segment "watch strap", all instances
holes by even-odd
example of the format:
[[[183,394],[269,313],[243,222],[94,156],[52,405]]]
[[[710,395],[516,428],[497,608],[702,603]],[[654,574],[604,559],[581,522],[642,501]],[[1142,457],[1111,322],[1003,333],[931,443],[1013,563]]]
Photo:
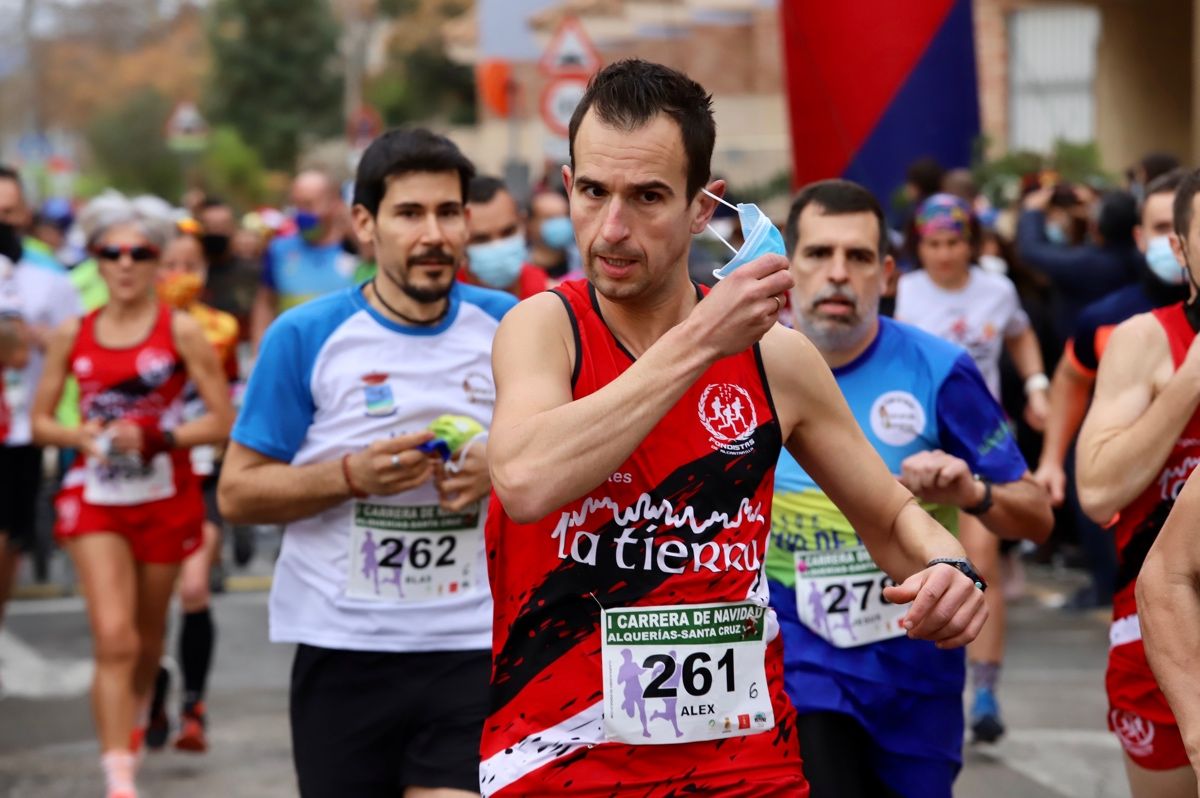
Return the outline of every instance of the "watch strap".
[[[973,515],[978,516],[982,515],[992,508],[993,504],[993,498],[992,481],[986,478],[976,475],[975,479],[984,485],[984,495],[979,503],[971,507],[962,508],[963,512]]]
[[[927,563],[925,567],[931,567],[938,564],[946,564],[955,568],[972,580],[977,588],[982,591],[986,591],[987,587],[987,583],[968,560],[964,558],[935,558]]]

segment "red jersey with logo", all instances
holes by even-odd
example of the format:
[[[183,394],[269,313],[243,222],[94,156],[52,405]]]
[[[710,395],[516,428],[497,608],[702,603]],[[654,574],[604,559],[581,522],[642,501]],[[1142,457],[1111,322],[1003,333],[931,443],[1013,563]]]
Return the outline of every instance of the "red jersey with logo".
[[[509,518],[493,493],[485,537],[494,607],[492,708],[481,742],[481,785],[484,796],[715,795],[727,796],[808,795],[801,768],[794,712],[783,691],[781,642],[776,638],[767,646],[766,673],[776,725],[768,731],[747,736],[664,745],[632,745],[606,741],[602,723],[600,609],[758,600],[765,606],[769,595],[763,565],[770,526],[773,473],[783,441],[757,346],[713,364],[679,399],[626,461],[602,485],[537,522],[522,525]],[[635,362],[606,325],[591,285],[578,279],[553,289],[567,308],[578,343],[572,395],[578,400],[604,388]],[[768,640],[778,633],[771,614]]]
[[[183,393],[188,377],[186,367],[176,348],[172,331],[172,309],[161,304],[153,327],[145,339],[132,347],[109,348],[97,341],[95,329],[101,308],[83,318],[68,360],[70,372],[79,382],[81,419],[106,424],[120,420],[167,429],[179,424],[183,409]],[[82,456],[64,479],[63,489],[56,502],[60,538],[100,531],[115,532],[129,537],[136,558],[149,562],[177,562],[199,544],[197,532],[204,513],[198,483],[193,475],[187,449],[168,451],[173,485],[172,496],[139,504],[100,504],[86,500],[87,464]]]
[[[1170,769],[1188,764],[1173,714],[1149,667],[1142,642],[1135,595],[1137,577],[1148,553],[1189,476],[1200,460],[1200,411],[1190,419],[1156,478],[1132,503],[1121,511],[1115,526],[1118,555],[1118,571],[1113,606],[1113,620],[1108,670],[1106,679],[1110,705],[1109,726],[1118,734],[1127,753],[1142,766],[1152,769]],[[1175,369],[1181,365],[1195,336],[1181,303],[1150,311],[1165,331]]]

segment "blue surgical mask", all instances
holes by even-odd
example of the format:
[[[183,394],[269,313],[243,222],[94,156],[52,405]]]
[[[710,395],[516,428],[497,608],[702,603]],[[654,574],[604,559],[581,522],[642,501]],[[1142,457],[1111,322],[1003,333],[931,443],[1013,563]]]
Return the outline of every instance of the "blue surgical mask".
[[[569,217],[563,216],[543,220],[539,228],[540,237],[546,246],[555,249],[564,250],[574,243],[574,233],[573,226]]]
[[[1054,223],[1047,223],[1044,227],[1046,238],[1052,243],[1058,245],[1065,245],[1067,242],[1067,237],[1065,232],[1062,227]]]
[[[467,249],[469,271],[475,278],[488,287],[499,289],[507,289],[516,282],[527,258],[527,245],[523,235],[518,233],[509,237],[483,244],[470,245]]]
[[[1158,279],[1165,284],[1175,286],[1185,284],[1187,277],[1183,265],[1177,260],[1171,245],[1169,236],[1161,235],[1150,239],[1145,256],[1148,266]]]
[[[319,216],[309,212],[295,211],[292,216],[298,232],[305,240],[312,241],[319,238],[321,221]]]
[[[705,194],[737,211],[744,238],[742,246],[736,250],[732,259],[721,268],[712,272],[718,279],[722,279],[747,262],[766,254],[776,254],[786,257],[786,248],[781,234],[771,221],[754,203],[740,203],[735,206],[721,198],[702,188]],[[734,249],[710,224],[708,228],[733,250]]]

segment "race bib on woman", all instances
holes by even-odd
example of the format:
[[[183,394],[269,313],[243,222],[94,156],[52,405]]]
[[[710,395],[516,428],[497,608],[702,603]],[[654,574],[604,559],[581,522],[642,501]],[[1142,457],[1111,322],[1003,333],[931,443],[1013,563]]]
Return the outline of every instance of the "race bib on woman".
[[[144,463],[140,457],[117,456],[104,461],[89,457],[85,464],[84,502],[98,506],[129,506],[143,504],[173,497],[176,492],[172,458],[167,452],[161,452]]]

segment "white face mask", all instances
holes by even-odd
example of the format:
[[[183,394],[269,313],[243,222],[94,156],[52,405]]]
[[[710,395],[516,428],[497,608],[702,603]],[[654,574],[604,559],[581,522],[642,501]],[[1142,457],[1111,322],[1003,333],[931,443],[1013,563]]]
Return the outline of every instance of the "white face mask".
[[[1008,268],[1007,262],[1001,257],[993,254],[981,254],[978,259],[980,268],[988,272],[999,274],[1007,274]]]

